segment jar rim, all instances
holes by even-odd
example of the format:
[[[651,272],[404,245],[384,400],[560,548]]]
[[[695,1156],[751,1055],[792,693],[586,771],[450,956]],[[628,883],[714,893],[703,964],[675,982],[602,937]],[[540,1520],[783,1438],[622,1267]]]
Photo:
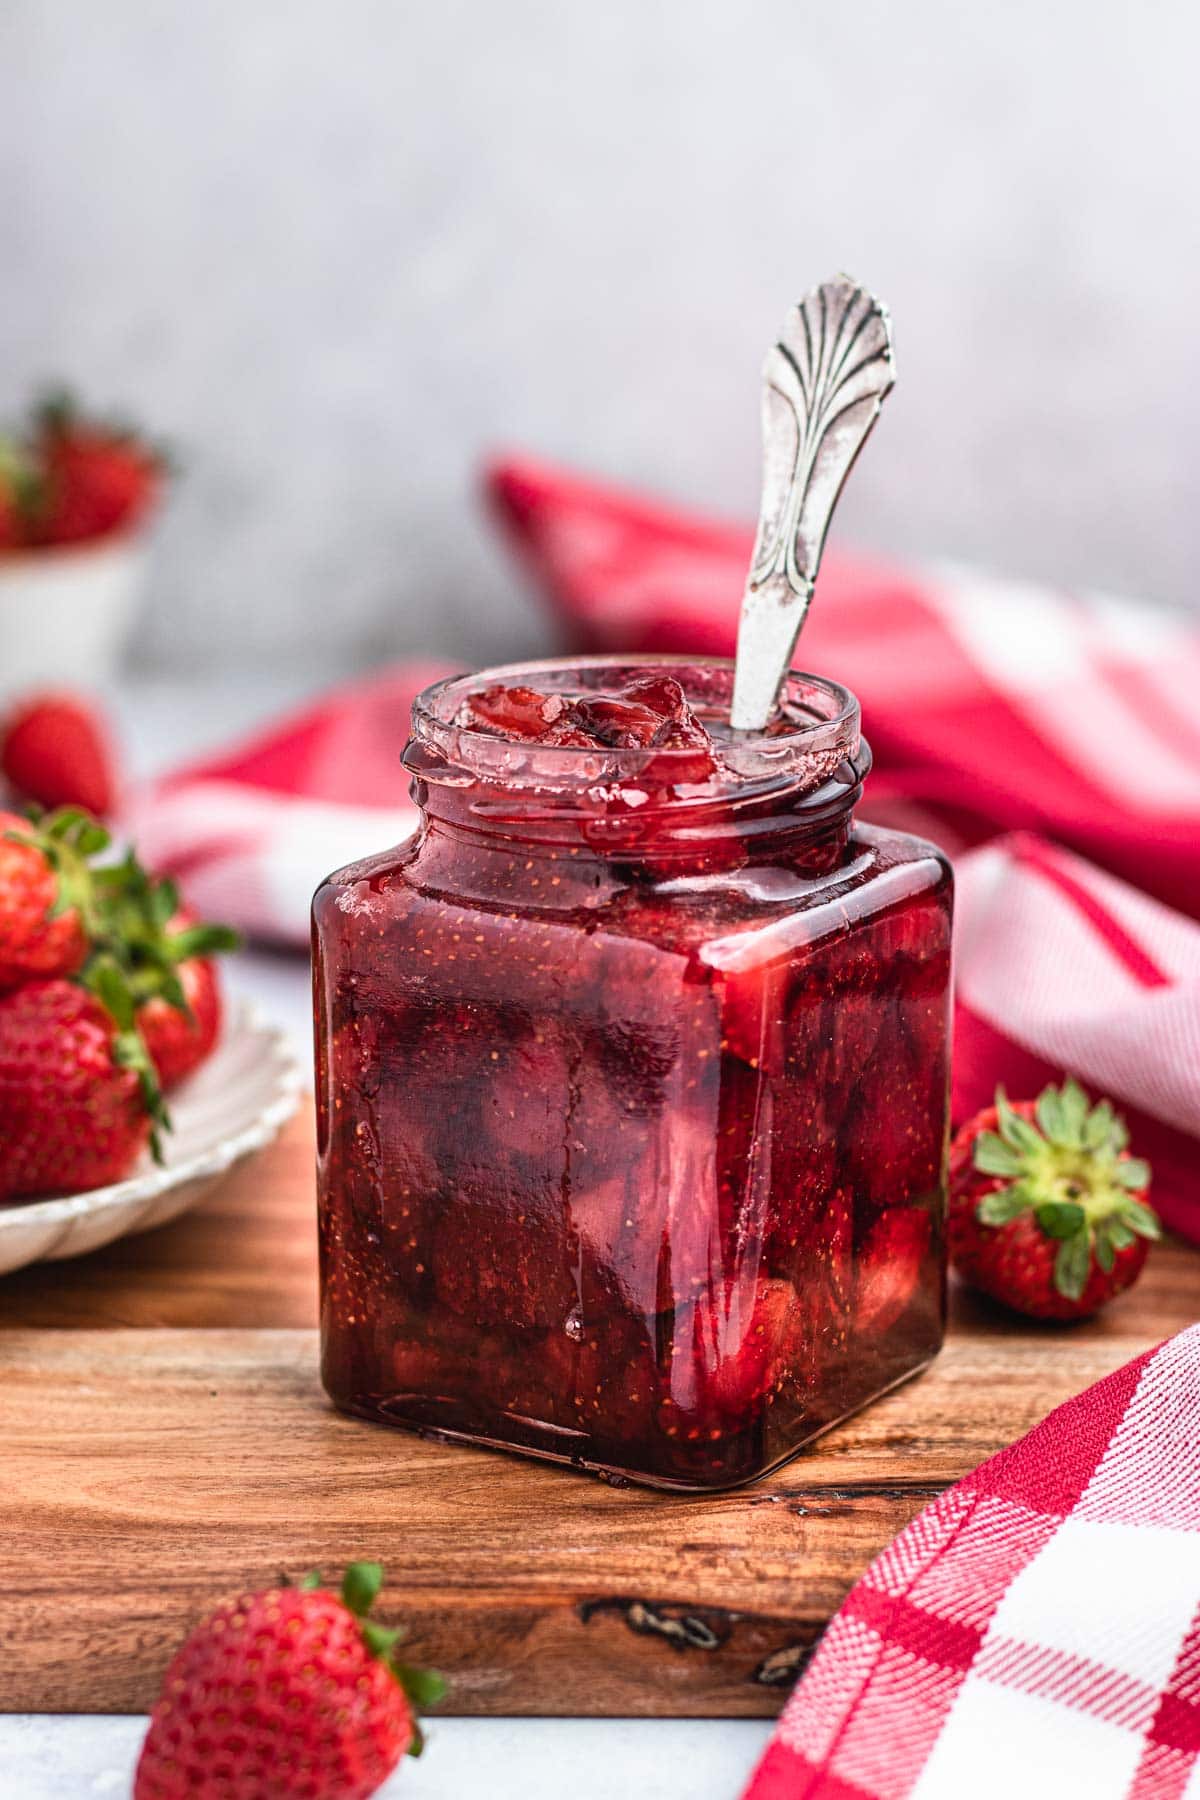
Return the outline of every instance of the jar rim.
[[[575,788],[637,780],[653,765],[654,786],[672,785],[672,767],[683,769],[695,752],[686,748],[625,748],[533,745],[456,722],[463,699],[487,685],[520,683],[550,692],[604,687],[653,672],[675,677],[697,710],[722,708],[726,721],[733,680],[734,660],[686,654],[608,654],[532,659],[442,678],[419,693],[412,707],[412,736],[464,773],[513,785],[549,788]],[[786,676],[781,705],[787,727],[773,731],[717,738],[718,786],[770,777],[800,778],[805,786],[822,784],[842,762],[859,756],[861,716],[858,700],[848,688],[826,677],[793,668]]]

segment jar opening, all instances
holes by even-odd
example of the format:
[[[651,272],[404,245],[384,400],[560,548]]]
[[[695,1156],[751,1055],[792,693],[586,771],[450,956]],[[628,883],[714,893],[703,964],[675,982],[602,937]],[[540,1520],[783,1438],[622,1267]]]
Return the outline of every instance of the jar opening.
[[[856,698],[841,684],[797,670],[788,675],[775,721],[763,733],[733,734],[728,723],[733,681],[733,660],[701,660],[686,656],[597,656],[510,664],[442,680],[420,694],[413,707],[413,739],[447,767],[443,780],[471,778],[504,787],[578,793],[596,789],[672,788],[697,798],[765,782],[785,781],[798,792],[809,792],[830,780],[842,764],[857,762],[861,754],[860,711]],[[494,685],[531,687],[543,693],[577,696],[614,691],[647,674],[669,676],[679,683],[691,708],[713,739],[714,773],[701,782],[686,778],[696,755],[692,749],[549,746],[498,736],[459,720],[464,699]],[[421,774],[428,781],[433,773],[423,757]]]

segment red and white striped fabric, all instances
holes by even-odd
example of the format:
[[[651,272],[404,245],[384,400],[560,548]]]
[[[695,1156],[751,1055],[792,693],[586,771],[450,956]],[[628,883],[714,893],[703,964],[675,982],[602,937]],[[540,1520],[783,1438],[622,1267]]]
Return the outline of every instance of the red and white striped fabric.
[[[1067,1793],[1093,1800],[1193,1800],[1200,1791],[1200,1325],[1140,1357],[1051,1414],[1040,1426],[937,1499],[874,1562],[834,1617],[750,1785],[744,1800],[1058,1800]]]

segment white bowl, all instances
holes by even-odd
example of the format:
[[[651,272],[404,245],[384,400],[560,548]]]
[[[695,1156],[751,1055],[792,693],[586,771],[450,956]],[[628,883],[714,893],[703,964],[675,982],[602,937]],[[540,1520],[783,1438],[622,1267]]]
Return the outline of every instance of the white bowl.
[[[165,1166],[156,1166],[147,1154],[137,1172],[122,1182],[77,1195],[0,1206],[0,1275],[41,1260],[56,1260],[85,1254],[121,1237],[169,1222],[191,1208],[234,1164],[269,1144],[297,1109],[304,1077],[282,1031],[263,1022],[253,1009],[244,1005],[232,1009],[219,1045],[204,1065],[169,1097],[174,1129],[163,1138]]]
[[[148,538],[144,528],[76,545],[55,546],[0,556],[0,699],[16,698],[29,689],[61,685],[89,689],[109,682],[119,668],[142,592],[148,554]]]

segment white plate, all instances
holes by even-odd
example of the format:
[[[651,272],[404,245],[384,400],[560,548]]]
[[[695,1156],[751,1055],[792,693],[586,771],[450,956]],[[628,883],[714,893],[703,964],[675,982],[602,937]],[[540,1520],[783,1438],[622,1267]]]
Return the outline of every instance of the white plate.
[[[0,1206],[0,1275],[38,1261],[68,1258],[90,1252],[123,1236],[165,1224],[191,1208],[234,1164],[269,1144],[297,1109],[304,1076],[281,1030],[265,1023],[255,1010],[244,1005],[231,1008],[220,1043],[205,1064],[168,1098],[174,1127],[163,1139],[165,1166],[156,1166],[147,1154],[136,1173],[119,1183],[68,1197]]]

